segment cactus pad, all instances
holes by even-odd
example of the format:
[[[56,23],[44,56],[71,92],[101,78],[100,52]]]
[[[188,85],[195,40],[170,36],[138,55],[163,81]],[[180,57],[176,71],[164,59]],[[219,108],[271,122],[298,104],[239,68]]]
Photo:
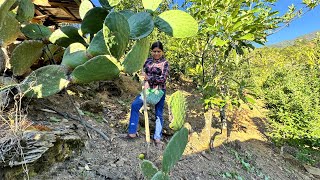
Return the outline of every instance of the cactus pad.
[[[100,30],[94,37],[88,47],[87,51],[91,56],[95,57],[95,56],[108,54],[109,55],[111,54],[109,49],[106,45],[104,38],[104,36],[102,30]]]
[[[119,69],[114,61],[111,56],[107,55],[100,55],[91,59],[85,63],[75,68],[73,72],[71,74],[71,78],[73,83],[77,83],[81,84],[88,83],[95,81],[104,80],[110,80],[114,79],[118,77],[120,72]]]
[[[152,178],[151,180],[169,180],[169,176],[161,171],[158,171]]]
[[[196,35],[198,31],[198,24],[197,22],[192,16],[185,12],[180,10],[170,10],[162,13],[158,16],[157,16],[155,20],[155,24],[158,28],[161,31],[173,37],[180,38],[190,37]]]
[[[1,40],[3,44],[1,45],[5,46],[9,44],[10,44],[16,40],[19,35],[20,34],[21,34],[20,30],[20,26],[18,21],[16,20],[15,15],[11,12],[9,12],[4,18],[3,25],[4,26],[0,27],[0,42]]]
[[[83,44],[79,43],[73,43],[65,50],[61,65],[65,65],[69,69],[73,69],[80,65],[85,63],[89,58],[86,55],[86,48]]]
[[[128,23],[128,22],[125,17],[121,14],[117,12],[111,12],[106,18],[103,25],[103,32],[106,45],[106,46],[110,48],[110,51],[113,56],[118,59],[123,55],[125,50],[126,50],[129,40],[130,29]]]
[[[173,166],[181,157],[184,151],[188,141],[188,130],[184,127],[183,127],[173,135],[173,136],[167,145],[163,155],[162,166],[162,171],[167,174],[171,171],[170,170]]]
[[[129,19],[132,15],[136,14],[131,10],[122,10],[118,12],[125,16],[126,19]]]
[[[20,44],[13,50],[12,55],[10,61],[11,67],[13,71],[14,75],[22,75],[29,70],[30,67],[41,57],[44,44],[40,41],[30,40],[26,40],[28,41],[24,41]]]
[[[169,107],[171,111],[173,118],[172,122],[169,125],[170,128],[176,131],[182,128],[182,125],[183,127],[186,116],[186,99],[182,92],[181,91],[177,91],[171,95],[169,99]]]
[[[21,0],[19,4],[18,10],[17,11],[17,15],[16,17],[19,22],[23,23],[28,22],[34,17],[35,9],[34,5],[32,1],[33,0]]]
[[[34,97],[41,98],[49,96],[57,93],[66,87],[70,83],[67,79],[66,73],[66,69],[62,66],[58,65],[49,65],[40,68],[30,74],[25,80],[21,82],[19,86],[22,92],[28,97]]]
[[[117,5],[122,0],[99,0],[99,1],[102,6],[103,7],[109,9],[112,7]]]
[[[79,14],[82,20],[83,18],[84,20],[85,15],[89,10],[93,8],[93,3],[92,5],[91,1],[87,0],[82,0],[82,1],[79,8]]]
[[[157,167],[150,161],[148,160],[143,160],[143,162],[142,162],[140,167],[141,167],[142,172],[145,178],[146,177],[147,179],[151,179],[158,171]]]
[[[149,42],[148,38],[143,38],[145,39],[137,40],[135,43],[135,44],[131,50],[130,50],[126,56],[124,61],[123,62],[124,72],[131,74],[141,69],[144,63],[148,56],[149,48]]]
[[[81,43],[85,45],[86,45],[86,43],[85,41],[80,35],[77,28],[70,26],[65,26],[61,28],[54,31],[49,38],[50,42],[51,42],[54,44],[61,45],[59,46],[67,47],[71,44],[77,42]]]
[[[133,39],[141,39],[147,36],[153,31],[154,27],[154,23],[152,17],[149,13],[145,12],[141,12],[131,16],[128,20],[130,29],[130,38]]]
[[[3,23],[11,7],[16,1],[17,0],[1,0],[0,3],[0,30],[1,28]]]
[[[100,7],[96,7],[89,10],[84,17],[84,18],[81,25],[81,29],[84,35],[85,34],[89,33],[93,34],[97,33],[101,28],[102,30],[104,20],[108,14],[110,12],[104,8]]]
[[[52,33],[48,27],[42,25],[36,24],[29,24],[25,26],[24,26],[21,30],[23,34],[29,38],[36,40],[37,39],[45,39],[49,38]]]
[[[142,0],[143,5],[146,10],[148,10],[155,11],[159,6],[163,0]]]

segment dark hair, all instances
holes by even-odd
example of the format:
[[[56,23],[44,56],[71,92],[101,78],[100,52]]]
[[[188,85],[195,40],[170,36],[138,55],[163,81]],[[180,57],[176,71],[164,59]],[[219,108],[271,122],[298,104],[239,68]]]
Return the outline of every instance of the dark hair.
[[[162,50],[163,52],[163,44],[159,41],[157,41],[152,44],[150,49],[153,50],[154,48],[158,48]]]

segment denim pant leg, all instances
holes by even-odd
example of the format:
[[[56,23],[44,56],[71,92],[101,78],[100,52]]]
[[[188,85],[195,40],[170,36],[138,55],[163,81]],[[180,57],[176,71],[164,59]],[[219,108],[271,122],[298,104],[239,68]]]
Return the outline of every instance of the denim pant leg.
[[[165,94],[167,93],[164,93],[163,97],[161,99],[155,106],[156,125],[155,128],[154,139],[161,139],[162,135],[162,130],[164,121],[163,118],[163,113],[165,101]],[[166,92],[165,89],[164,92]]]
[[[131,134],[135,134],[137,133],[137,129],[139,121],[139,111],[140,109],[143,105],[143,101],[141,97],[141,95],[140,95],[138,96],[137,96],[135,100],[132,102],[131,107],[130,119],[129,124],[128,133]]]

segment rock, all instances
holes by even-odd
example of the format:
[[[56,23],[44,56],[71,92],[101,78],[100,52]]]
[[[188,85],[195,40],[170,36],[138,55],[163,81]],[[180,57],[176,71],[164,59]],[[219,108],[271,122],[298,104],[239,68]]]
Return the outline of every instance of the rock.
[[[320,176],[320,169],[318,168],[307,165],[304,165],[304,167],[310,174]]]

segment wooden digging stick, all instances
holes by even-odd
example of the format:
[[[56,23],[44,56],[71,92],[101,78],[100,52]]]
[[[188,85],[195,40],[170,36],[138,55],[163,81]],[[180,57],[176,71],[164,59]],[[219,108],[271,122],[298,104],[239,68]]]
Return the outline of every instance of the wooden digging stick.
[[[150,137],[149,122],[147,109],[146,94],[146,88],[145,83],[147,82],[143,81],[142,87],[143,95],[143,106],[144,110],[145,126],[146,141],[147,143],[147,150],[146,157],[148,157],[150,146]]]

